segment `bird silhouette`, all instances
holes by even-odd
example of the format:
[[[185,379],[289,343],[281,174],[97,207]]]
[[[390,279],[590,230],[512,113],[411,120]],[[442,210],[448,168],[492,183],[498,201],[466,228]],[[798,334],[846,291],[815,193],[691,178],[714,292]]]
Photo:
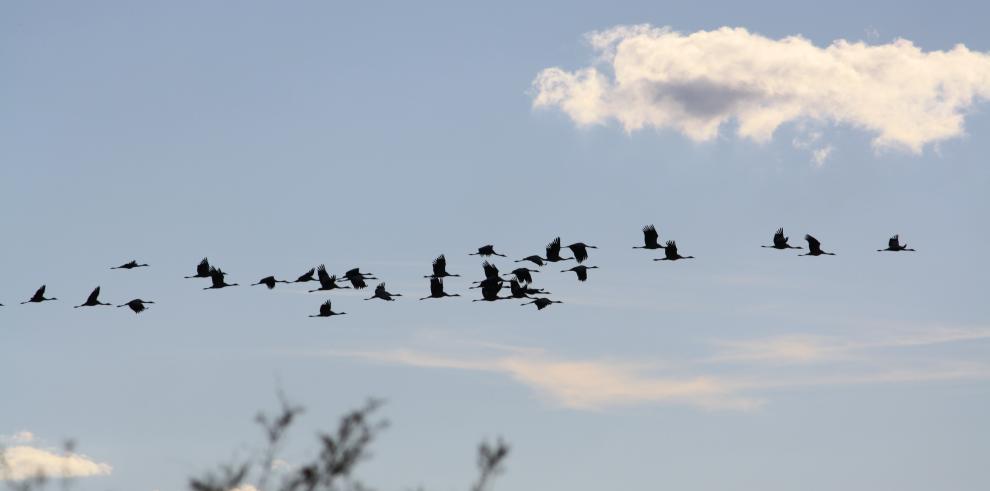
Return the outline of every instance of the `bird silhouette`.
[[[789,238],[784,235],[783,227],[778,229],[773,236],[773,245],[763,245],[760,247],[767,248],[774,248],[779,250],[790,249],[803,249],[802,247],[789,245],[788,242]]]
[[[457,277],[461,276],[457,274],[449,274],[446,270],[446,261],[445,256],[442,254],[434,260],[432,264],[433,274],[429,276],[425,276],[423,277],[430,278]]]
[[[495,252],[493,245],[489,244],[478,248],[477,253],[471,253],[468,255],[477,255],[486,257],[494,255],[495,256],[506,257],[505,255]]]
[[[550,262],[557,262],[567,260],[571,260],[575,258],[569,257],[565,258],[560,256],[561,244],[560,237],[557,237],[547,245],[546,248],[546,256],[543,260]]]
[[[369,279],[379,279],[370,274],[360,272],[359,268],[353,268],[343,275],[346,280],[350,281],[354,289],[362,289],[368,287],[364,280]]]
[[[238,286],[238,284],[229,284],[225,282],[225,273],[221,270],[212,266],[210,269],[210,277],[212,285],[203,289],[219,289],[227,287]]]
[[[533,281],[531,274],[535,272],[537,273],[541,271],[536,270],[532,270],[527,268],[516,268],[511,272],[520,282],[527,283],[532,283]]]
[[[538,266],[544,266],[544,262],[543,258],[538,255],[531,255],[521,259],[513,262],[523,262],[528,261],[532,262]]]
[[[563,272],[575,272],[579,281],[583,282],[587,280],[588,276],[588,269],[597,269],[597,266],[591,266],[579,265],[572,268],[565,270],[560,271]]]
[[[274,276],[268,276],[261,279],[256,283],[250,286],[265,285],[269,289],[274,289],[277,283],[284,283],[288,284],[293,282],[282,280],[276,280]]]
[[[443,286],[443,281],[441,277],[431,277],[430,282],[430,295],[426,297],[421,298],[418,300],[423,300],[431,298],[456,297],[461,296],[458,294],[449,294],[444,291]]]
[[[316,271],[316,268],[312,268],[305,273],[297,278],[293,283],[301,283],[315,281],[314,275]]]
[[[482,265],[485,276],[485,280],[473,282],[477,285],[469,288],[481,288],[483,283],[487,281],[492,280],[504,281],[500,276],[498,268],[493,264],[486,260]]]
[[[821,249],[821,243],[817,239],[810,235],[806,235],[805,238],[808,244],[809,252],[805,254],[801,254],[801,256],[810,256],[831,255],[835,255],[834,253],[826,252]]]
[[[551,300],[545,297],[539,297],[532,300],[534,301],[522,303],[521,305],[535,304],[539,311],[555,303],[564,303],[560,301]]]
[[[653,260],[657,261],[668,260],[673,261],[683,259],[690,259],[695,257],[693,256],[683,256],[679,255],[675,241],[668,240],[664,249],[665,253],[665,258],[659,258]]]
[[[638,248],[645,249],[662,249],[665,247],[659,243],[659,235],[654,225],[650,224],[643,227],[642,231],[644,236],[644,246],[633,246],[634,249]]]
[[[73,307],[76,308],[83,307],[102,306],[112,306],[112,304],[100,302],[98,299],[101,289],[98,285],[90,294],[87,299],[83,304]]]
[[[196,274],[192,276],[186,276],[183,278],[209,278],[211,275],[211,267],[207,258],[204,257],[201,261],[196,268]]]
[[[123,307],[129,307],[135,314],[139,314],[146,309],[145,304],[153,304],[156,302],[150,301],[146,301],[139,299],[134,299],[122,305],[117,305],[118,308]]]
[[[116,267],[112,267],[109,269],[132,269],[140,267],[148,267],[148,264],[138,264],[136,260],[131,260],[131,261],[122,265]]]
[[[44,296],[46,289],[46,285],[42,285],[34,294],[30,299],[24,302],[21,302],[22,305],[28,303],[38,303],[46,301],[53,301],[58,299],[54,297],[50,298],[45,298]]]
[[[319,313],[316,315],[311,315],[308,317],[330,317],[336,315],[345,315],[347,312],[333,312],[331,304],[331,300],[328,300],[322,304],[319,309]]]
[[[513,298],[511,297],[502,297],[498,295],[503,287],[503,280],[497,277],[489,278],[481,282],[480,287],[482,291],[482,298],[472,300],[472,302],[483,301],[493,301]]]
[[[310,293],[318,291],[327,291],[335,289],[349,289],[352,287],[338,285],[336,275],[329,275],[325,266],[321,264],[317,269],[320,284],[320,288],[313,290],[309,290]],[[359,275],[357,279],[360,283],[362,288],[366,285]]]
[[[889,239],[887,248],[877,250],[878,252],[889,251],[895,252],[904,251],[915,251],[915,249],[907,248],[907,244],[900,245],[899,240],[899,235],[894,235]]]
[[[532,298],[528,295],[545,294],[550,294],[547,292],[542,289],[531,288],[523,285],[515,279],[510,281],[510,290],[512,298]]]
[[[588,245],[581,242],[577,242],[567,246],[567,248],[571,250],[574,255],[574,259],[579,263],[583,263],[584,261],[588,259],[588,254],[587,249],[596,249],[596,246]]]
[[[371,300],[377,298],[388,301],[394,301],[394,297],[402,296],[401,294],[397,294],[391,293],[386,290],[385,283],[383,282],[376,286],[376,288],[372,297],[366,298],[363,300]]]

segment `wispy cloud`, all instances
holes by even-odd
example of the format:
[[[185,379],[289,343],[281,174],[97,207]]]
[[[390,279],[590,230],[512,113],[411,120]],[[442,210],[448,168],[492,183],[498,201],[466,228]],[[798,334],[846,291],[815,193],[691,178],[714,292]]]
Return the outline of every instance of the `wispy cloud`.
[[[648,402],[683,404],[711,409],[749,409],[760,406],[761,400],[735,395],[730,385],[716,377],[702,375],[683,377],[658,375],[652,365],[602,360],[581,360],[556,358],[536,349],[528,354],[518,352],[501,355],[477,357],[459,357],[401,349],[400,350],[339,352],[331,353],[340,356],[350,356],[381,362],[428,368],[442,368],[491,372],[507,375],[563,406],[576,409],[597,409]]]
[[[698,408],[726,410],[750,410],[763,406],[770,391],[819,386],[903,383],[960,380],[990,379],[990,365],[979,360],[971,361],[935,357],[915,358],[903,356],[906,351],[945,343],[974,342],[990,338],[990,327],[936,327],[895,331],[872,337],[832,337],[804,334],[748,339],[712,341],[713,353],[675,361],[594,359],[560,356],[543,349],[501,345],[497,343],[461,343],[454,349],[399,349],[317,352],[312,354],[357,358],[373,362],[426,368],[464,370],[501,374],[526,386],[553,403],[572,409],[593,410],[648,403],[685,405]]]
[[[990,98],[990,54],[972,51],[960,44],[948,51],[924,51],[903,38],[888,44],[869,44],[839,40],[820,48],[799,35],[774,40],[736,27],[684,34],[667,29],[642,25],[616,27],[587,35],[591,45],[599,55],[594,65],[570,71],[557,67],[543,69],[533,82],[535,107],[558,107],[579,125],[591,125],[616,120],[629,132],[648,127],[676,130],[695,141],[708,141],[718,136],[721,125],[732,120],[738,123],[737,135],[759,142],[769,141],[777,129],[784,123],[842,124],[873,133],[876,149],[902,148],[919,154],[926,145],[963,135],[965,114],[978,101]],[[829,144],[807,145],[814,163],[822,166],[834,149]],[[820,134],[811,138],[813,144],[820,139]]]
[[[884,349],[897,348],[917,347],[948,343],[990,339],[990,328],[933,327],[925,329],[900,330],[870,337],[842,338],[800,334],[740,340],[722,340],[713,342],[717,347],[716,353],[707,360],[712,362],[729,363],[750,363],[793,364],[832,362],[867,356],[876,356],[870,354]]]

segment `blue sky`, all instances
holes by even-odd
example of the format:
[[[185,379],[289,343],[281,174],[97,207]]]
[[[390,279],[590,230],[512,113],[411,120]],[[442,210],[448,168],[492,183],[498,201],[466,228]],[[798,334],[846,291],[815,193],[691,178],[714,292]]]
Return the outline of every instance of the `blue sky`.
[[[630,25],[668,26],[683,35],[730,26],[774,40],[799,34],[821,49],[839,38],[885,46],[902,37],[926,53],[963,44],[979,58],[990,50],[986,7],[966,2],[908,6],[892,2],[789,2],[660,4],[656,2],[449,4],[200,3],[36,2],[0,6],[0,223],[5,234],[0,316],[0,366],[7,375],[0,398],[0,433],[10,445],[47,449],[71,436],[90,460],[112,466],[111,475],[79,478],[78,489],[179,491],[189,476],[253,450],[261,439],[251,420],[258,410],[275,407],[277,387],[308,409],[283,457],[295,463],[316,447],[310,435],[371,395],[387,399],[383,413],[391,422],[361,474],[378,489],[465,489],[473,476],[475,444],[501,434],[514,448],[498,489],[981,490],[987,488],[990,314],[985,302],[987,189],[990,123],[981,96],[963,106],[964,130],[922,146],[921,152],[876,146],[877,131],[857,120],[788,119],[764,142],[738,135],[739,121],[730,118],[713,138],[699,140],[673,128],[626,129],[613,112],[582,126],[561,106],[534,107],[537,75],[552,66],[570,72],[601,65],[585,34]],[[480,305],[465,298],[423,302],[431,260],[443,252],[455,277],[446,289],[464,294],[482,268],[468,253],[489,242],[514,259],[536,253],[557,236],[596,245],[587,284],[547,266],[536,281],[565,303],[540,312],[508,302]],[[202,281],[184,279],[204,255],[244,286],[270,274],[289,279],[322,262],[337,274],[356,265],[382,278],[404,298],[391,304],[361,301],[366,292],[330,295],[344,318],[309,319],[327,297],[300,286],[202,291]],[[632,250],[649,222],[696,260],[657,264],[652,252]],[[811,258],[760,248],[781,225],[796,244],[809,232],[838,256]],[[111,303],[141,297],[158,302],[139,317],[119,309],[74,309],[97,284]],[[974,90],[987,93],[990,77],[969,62],[955,64]],[[894,232],[919,253],[876,254]],[[20,306],[43,282],[58,302]],[[107,269],[134,258],[153,266],[131,272]],[[916,75],[887,83],[895,94],[920,78]],[[819,166],[810,150],[832,148]]]

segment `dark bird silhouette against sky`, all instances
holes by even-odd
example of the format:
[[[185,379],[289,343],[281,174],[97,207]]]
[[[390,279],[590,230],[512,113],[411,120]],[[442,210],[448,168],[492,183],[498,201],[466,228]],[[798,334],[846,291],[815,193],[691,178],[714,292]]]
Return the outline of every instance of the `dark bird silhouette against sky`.
[[[335,289],[350,289],[351,287],[339,285],[337,283],[337,279],[336,275],[329,275],[325,266],[321,264],[317,269],[319,280],[321,286],[318,288],[313,290],[309,290],[310,293],[318,291],[327,291]],[[360,287],[362,288],[366,285],[360,275],[359,275],[355,277],[363,286]]]
[[[513,297],[502,297],[498,295],[503,287],[503,280],[497,277],[489,278],[481,282],[480,287],[482,291],[482,298],[472,300],[472,302],[483,301],[493,301],[506,299],[510,299]]]
[[[383,283],[378,284],[372,296],[363,300],[371,300],[377,298],[387,301],[394,301],[394,297],[403,296],[400,294],[391,293],[386,290],[385,282],[381,282]]]
[[[546,256],[543,260],[550,262],[557,262],[567,260],[571,260],[575,258],[571,257],[561,257],[560,253],[561,249],[561,242],[560,237],[557,237],[549,243],[546,247]]]
[[[451,274],[446,271],[446,261],[445,256],[442,254],[433,261],[432,266],[433,274],[429,276],[425,276],[423,277],[430,278],[457,277],[461,276],[457,274]]]
[[[148,267],[148,264],[138,264],[136,260],[131,260],[131,261],[122,265],[116,267],[112,267],[109,269],[132,269],[140,267]]]
[[[789,237],[786,237],[784,234],[783,228],[779,228],[773,236],[773,245],[763,245],[760,247],[767,248],[772,248],[780,250],[789,249],[803,249],[802,247],[796,246],[792,246],[788,244]]]
[[[361,273],[359,268],[353,268],[345,273],[343,277],[351,283],[354,289],[362,289],[367,287],[367,283],[363,280],[370,279],[378,279],[371,274]]]
[[[588,276],[588,269],[597,269],[597,266],[591,266],[579,265],[572,268],[566,270],[562,270],[562,272],[575,272],[577,276],[578,280],[583,282],[587,280]]]
[[[250,286],[265,285],[269,290],[274,289],[277,283],[284,283],[288,284],[293,282],[282,280],[278,280],[273,276],[268,276],[261,279],[256,283]]]
[[[423,300],[431,298],[456,297],[461,296],[458,294],[449,294],[444,291],[443,283],[443,279],[440,277],[432,277],[430,280],[430,295],[426,297],[421,298],[418,300]]]
[[[196,267],[196,274],[192,276],[187,276],[184,278],[209,278],[211,274],[211,267],[207,258],[204,257]]]
[[[139,314],[146,309],[145,304],[154,304],[154,301],[146,301],[139,299],[133,299],[125,304],[117,305],[118,308],[123,307],[129,307],[135,314]]]
[[[512,298],[532,298],[528,295],[549,294],[549,292],[547,292],[542,289],[531,288],[523,285],[515,279],[510,281],[510,290]]]
[[[678,252],[677,246],[674,240],[668,240],[664,249],[665,257],[663,258],[657,258],[653,261],[659,261],[668,260],[673,261],[683,259],[691,259],[695,257],[691,256],[681,256]]]
[[[541,310],[555,303],[564,303],[561,301],[551,300],[545,297],[539,297],[530,302],[527,302],[520,304],[523,305],[535,304],[538,310]]]
[[[210,277],[212,285],[203,289],[219,289],[227,287],[238,286],[238,284],[229,284],[225,282],[225,273],[221,270],[212,266],[210,269]]]
[[[103,306],[113,306],[109,303],[103,303],[98,300],[101,289],[98,285],[90,294],[87,299],[83,304],[73,307],[76,308],[82,307]]]
[[[902,245],[899,242],[899,235],[894,235],[888,240],[888,248],[876,250],[879,252],[889,251],[893,252],[908,251],[915,251],[915,249],[908,248],[906,243]]]
[[[544,266],[544,262],[543,258],[538,255],[531,255],[521,259],[514,262],[523,262],[528,261],[532,262],[538,266]]]
[[[809,256],[832,255],[836,255],[830,252],[826,252],[821,249],[821,243],[814,237],[810,235],[806,235],[805,238],[808,244],[809,252],[805,254],[801,254],[801,256]]]
[[[643,249],[662,249],[665,247],[659,243],[659,235],[654,225],[650,224],[643,227],[642,231],[644,238],[644,246],[633,246],[634,249],[638,248]]]
[[[533,283],[533,279],[530,273],[537,273],[541,271],[536,270],[532,270],[528,268],[516,268],[511,272],[515,277],[515,278],[521,282],[529,284],[529,283]]]
[[[494,256],[506,257],[505,255],[495,252],[493,245],[489,244],[478,248],[477,253],[471,253],[468,255],[477,255],[485,257]]]
[[[479,288],[487,281],[493,280],[504,281],[501,277],[499,273],[499,269],[495,265],[488,261],[485,261],[482,266],[485,276],[485,280],[473,282],[477,285],[469,288]]]
[[[316,271],[316,268],[312,268],[302,275],[300,275],[293,283],[301,283],[315,281],[314,275]]]
[[[567,246],[572,252],[574,254],[574,258],[578,263],[582,263],[589,258],[588,254],[587,249],[596,249],[596,246],[588,245],[581,242],[577,242]]]
[[[53,301],[58,299],[54,297],[50,298],[45,298],[44,296],[46,289],[46,285],[42,285],[34,294],[30,299],[24,302],[21,302],[21,304],[32,303],[40,303],[46,301]]]
[[[331,304],[331,300],[328,299],[320,306],[318,315],[309,315],[309,317],[330,317],[336,315],[345,315],[347,312],[333,312]]]

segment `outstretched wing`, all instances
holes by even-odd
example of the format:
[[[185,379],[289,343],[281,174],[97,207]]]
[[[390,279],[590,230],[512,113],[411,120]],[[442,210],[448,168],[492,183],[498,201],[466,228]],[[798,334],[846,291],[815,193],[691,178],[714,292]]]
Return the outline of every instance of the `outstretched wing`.
[[[431,296],[436,297],[442,296],[444,292],[443,291],[443,283],[441,277],[435,277],[430,280],[430,286]]]
[[[569,246],[568,247],[573,253],[577,262],[580,263],[585,261],[588,257],[587,249],[584,243],[577,243]]]
[[[98,297],[100,293],[100,288],[98,285],[90,294],[86,302],[84,302],[88,304],[91,303],[95,303],[98,301]]]
[[[644,236],[644,242],[645,246],[650,247],[652,246],[659,247],[658,238],[659,240],[659,235],[654,225],[652,224],[646,226],[642,229]]]
[[[318,278],[322,286],[328,286],[331,282],[331,278],[326,269],[325,265],[321,264],[317,269]]]
[[[788,238],[785,237],[783,229],[779,228],[776,232],[773,237],[773,242],[775,247],[783,247],[787,245]]]
[[[547,257],[554,257],[558,256],[561,249],[561,241],[560,237],[557,237],[546,246]]]
[[[821,252],[821,244],[817,239],[810,235],[806,235],[805,238],[809,246],[809,251],[812,253],[817,253]]]
[[[211,274],[211,268],[207,258],[204,257],[201,261],[197,266],[197,274],[202,276],[206,276]]]
[[[209,273],[212,283],[213,287],[219,288],[223,286],[224,280],[223,276],[223,272],[219,269],[211,267]]]
[[[432,269],[435,276],[443,276],[446,271],[446,261],[445,256],[442,254],[433,261]]]
[[[525,290],[517,280],[514,279],[510,281],[510,289],[513,296],[522,296],[526,294]]]
[[[304,281],[308,279],[311,279],[314,274],[317,270],[314,268],[312,268],[304,274],[297,278],[297,281]],[[324,269],[325,271],[325,266]]]
[[[900,247],[899,242],[899,235],[894,235],[889,239],[888,243],[888,247],[892,249],[896,249]]]
[[[320,315],[323,316],[328,316],[331,314],[332,310],[331,302],[332,301],[328,300],[327,301],[323,303],[320,307]]]
[[[374,292],[376,296],[382,295],[386,295],[387,293],[384,282],[383,282],[376,286],[375,292]]]
[[[575,268],[574,271],[576,272],[578,280],[583,282],[587,280],[588,276],[588,274],[587,269],[582,267],[583,268]]]
[[[499,271],[497,267],[486,260],[483,264],[483,267],[486,278],[497,278],[499,275]]]

